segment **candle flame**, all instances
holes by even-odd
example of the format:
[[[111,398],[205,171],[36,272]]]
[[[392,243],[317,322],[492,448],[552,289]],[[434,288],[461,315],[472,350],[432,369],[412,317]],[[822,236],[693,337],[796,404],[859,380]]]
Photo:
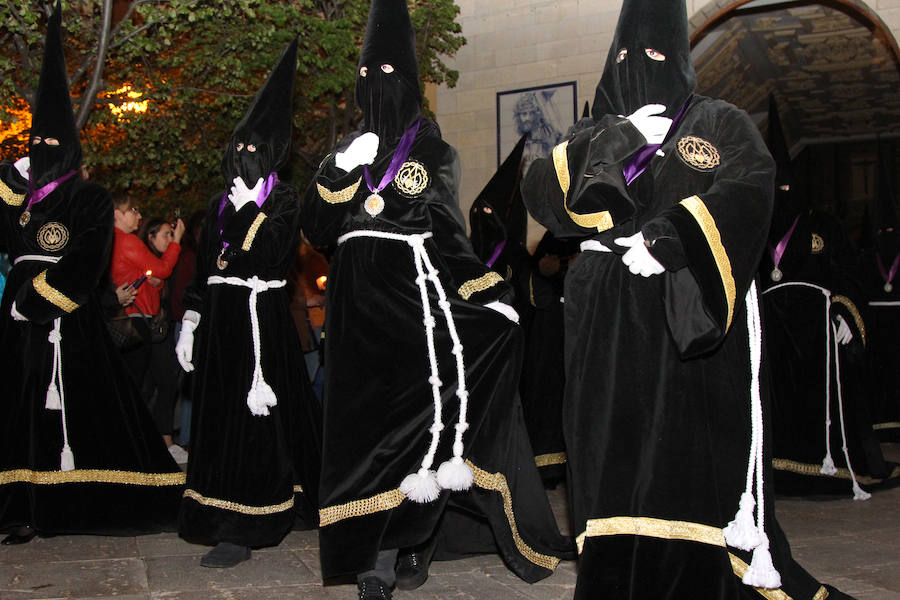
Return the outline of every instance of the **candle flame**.
[[[152,275],[152,270],[147,270],[145,273],[146,276],[148,277]]]
[[[326,287],[327,278],[328,277],[324,275],[317,277],[316,282],[317,288],[322,291],[324,291]]]

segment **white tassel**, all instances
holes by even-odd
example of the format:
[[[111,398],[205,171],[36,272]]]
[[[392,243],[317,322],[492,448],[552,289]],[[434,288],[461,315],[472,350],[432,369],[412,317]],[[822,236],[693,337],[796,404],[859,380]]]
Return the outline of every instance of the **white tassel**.
[[[769,543],[766,536],[753,552],[751,564],[742,579],[744,584],[754,587],[768,589],[775,589],[781,587],[781,578],[779,572],[775,569],[769,549]]]
[[[75,468],[74,460],[74,456],[72,451],[68,444],[64,444],[61,454],[60,471],[73,471]]]
[[[830,476],[835,475],[837,471],[833,460],[829,452],[824,459],[820,471],[822,474]]]
[[[455,491],[464,491],[470,489],[474,481],[474,474],[469,465],[465,463],[461,457],[456,456],[451,459],[442,463],[437,472],[437,481],[442,488]]]
[[[61,410],[61,399],[58,388],[54,380],[52,381],[49,386],[46,394],[45,409],[50,410]]]
[[[434,501],[439,497],[441,490],[434,471],[424,468],[420,468],[418,472],[407,475],[400,484],[399,489],[403,493],[411,500],[418,503],[426,503]]]
[[[760,544],[760,535],[754,519],[754,508],[756,503],[752,494],[745,491],[741,496],[738,510],[734,518],[724,529],[727,545],[747,551],[751,551]]]
[[[252,414],[256,416],[267,416],[270,414],[268,407],[277,406],[277,398],[271,387],[261,377],[253,383],[248,393],[247,404]]]
[[[863,501],[871,499],[871,494],[865,491],[859,486],[858,482],[854,481],[853,486],[854,496],[854,500],[861,500]]]

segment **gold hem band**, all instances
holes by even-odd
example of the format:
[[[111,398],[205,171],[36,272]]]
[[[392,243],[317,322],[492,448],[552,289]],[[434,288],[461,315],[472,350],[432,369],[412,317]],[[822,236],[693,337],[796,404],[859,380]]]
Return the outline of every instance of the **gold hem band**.
[[[736,286],[729,258],[722,242],[721,236],[713,217],[701,199],[697,196],[693,196],[683,199],[680,204],[686,208],[695,219],[704,235],[715,260],[723,285],[727,306],[727,320],[725,330],[729,329],[733,319],[736,299]]]
[[[692,541],[722,547],[726,546],[724,534],[721,528],[690,522],[665,520],[648,517],[629,517],[621,516],[601,519],[591,519],[587,521],[585,531],[576,538],[579,555],[582,552],[585,538],[615,535],[627,535],[653,537],[662,539]]]
[[[535,456],[535,463],[538,468],[551,465],[564,464],[567,462],[567,455],[564,451],[559,453],[554,453]]]
[[[203,505],[248,515],[264,515],[273,514],[286,511],[294,506],[294,498],[292,497],[288,500],[277,505],[259,506],[251,506],[225,500],[207,497],[204,496],[192,489],[186,489],[183,494],[184,498],[189,498]]]
[[[106,483],[130,485],[140,485],[157,487],[183,485],[187,477],[184,472],[170,473],[147,473],[113,470],[89,469],[78,469],[70,471],[34,471],[27,468],[0,472],[0,485],[14,483],[28,483],[40,485],[50,485],[70,483]]]
[[[802,463],[786,459],[775,458],[772,462],[773,469],[782,471],[786,471],[808,476],[827,477],[848,480],[853,480],[849,470],[845,468],[838,468],[834,475],[826,475],[821,472],[822,464],[814,464]],[[865,485],[875,485],[884,481],[884,479],[878,479],[856,473],[855,476],[858,483]],[[900,476],[900,466],[896,466],[887,478],[888,479]]]

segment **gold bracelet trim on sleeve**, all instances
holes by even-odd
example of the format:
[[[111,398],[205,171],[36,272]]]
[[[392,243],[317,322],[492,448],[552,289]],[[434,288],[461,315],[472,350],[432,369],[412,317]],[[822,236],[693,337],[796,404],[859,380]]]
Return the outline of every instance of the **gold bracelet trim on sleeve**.
[[[355,183],[341,190],[334,192],[331,191],[317,182],[316,184],[319,195],[324,201],[330,204],[336,204],[348,202],[353,198],[361,184],[362,178],[361,176]]]
[[[715,260],[721,278],[727,305],[727,311],[726,332],[730,327],[733,319],[736,299],[736,286],[730,261],[714,219],[704,203],[697,195],[684,199],[679,203],[688,210],[698,223],[706,239]]]
[[[25,194],[17,194],[12,191],[4,181],[0,181],[0,197],[7,205],[14,206],[20,206],[24,203]]]
[[[294,485],[293,488],[294,493],[303,493],[304,491],[302,486],[300,485]]]
[[[33,279],[33,285],[36,291],[45,299],[59,308],[68,313],[72,312],[80,306],[70,299],[61,292],[52,287],[46,280],[47,271],[45,269]]]
[[[265,515],[278,513],[291,509],[294,505],[294,498],[292,497],[288,500],[279,504],[264,506],[252,506],[215,498],[206,497],[191,489],[186,489],[183,494],[184,498],[189,498],[203,505],[248,515]]]
[[[848,298],[842,295],[832,296],[832,303],[836,303],[845,306],[852,316],[860,333],[863,346],[866,346],[866,331],[863,319],[859,311],[853,302]]]
[[[550,571],[554,571],[560,562],[559,558],[538,553],[534,550],[522,539],[517,526],[513,509],[511,492],[506,477],[501,473],[488,473],[467,460],[466,462],[472,469],[475,475],[475,485],[482,488],[498,492],[502,495],[504,512],[508,521],[515,546],[524,557],[531,562]]]
[[[249,228],[243,241],[241,248],[242,251],[249,251],[257,233],[262,223],[267,217],[266,213],[259,212]]]
[[[781,588],[769,589],[753,587],[755,591],[768,600],[793,600],[792,597],[785,593]],[[733,554],[729,552],[729,557],[734,574],[741,580],[749,568],[749,565]],[[819,592],[811,600],[824,600],[828,595],[826,589],[821,586]],[[820,595],[822,591],[825,591],[825,596]]]
[[[458,293],[464,300],[468,300],[473,294],[490,288],[500,282],[504,281],[501,275],[493,271],[489,271],[480,277],[466,282],[458,289]]]
[[[87,469],[78,469],[70,471],[35,471],[28,469],[20,469],[0,472],[0,485],[14,483],[28,483],[40,485],[52,485],[70,483],[104,483],[151,486],[158,487],[183,485],[187,479],[184,472],[162,473],[147,473],[113,470]]]
[[[552,465],[563,464],[567,463],[567,455],[564,451],[559,453],[554,453],[539,455],[535,456],[535,463],[538,468]]]
[[[821,472],[822,465],[803,463],[786,459],[773,458],[772,463],[773,469],[777,470],[790,472],[802,475],[820,477],[829,477],[851,481],[853,477],[848,468],[837,468],[836,472],[832,475],[826,475]],[[857,473],[855,473],[855,477],[858,483],[865,485],[873,485],[881,483],[884,479],[875,478]],[[891,473],[886,478],[889,479],[900,476],[900,466],[895,466]]]
[[[622,516],[599,519],[591,519],[587,521],[586,528],[576,539],[579,555],[583,550],[584,538],[617,535],[626,535],[652,537],[662,539],[692,541],[722,547],[726,546],[724,534],[721,528],[690,522],[665,520],[648,517],[631,517]]]
[[[606,211],[584,214],[575,213],[568,208],[567,202],[568,192],[570,188],[570,180],[566,150],[568,141],[555,146],[552,153],[553,161],[557,177],[563,196],[563,205],[570,219],[579,226],[586,228],[595,228],[600,232],[610,229],[614,225],[610,212]]]

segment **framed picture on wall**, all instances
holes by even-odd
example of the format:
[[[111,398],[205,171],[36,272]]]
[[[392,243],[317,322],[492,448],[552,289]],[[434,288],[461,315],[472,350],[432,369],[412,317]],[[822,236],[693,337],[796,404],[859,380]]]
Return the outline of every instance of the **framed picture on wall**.
[[[536,158],[549,155],[552,150],[561,140],[571,125],[575,123],[577,112],[577,85],[575,81],[506,91],[497,93],[497,161],[498,167],[510,152],[523,134],[528,135],[523,156],[524,170]]]

